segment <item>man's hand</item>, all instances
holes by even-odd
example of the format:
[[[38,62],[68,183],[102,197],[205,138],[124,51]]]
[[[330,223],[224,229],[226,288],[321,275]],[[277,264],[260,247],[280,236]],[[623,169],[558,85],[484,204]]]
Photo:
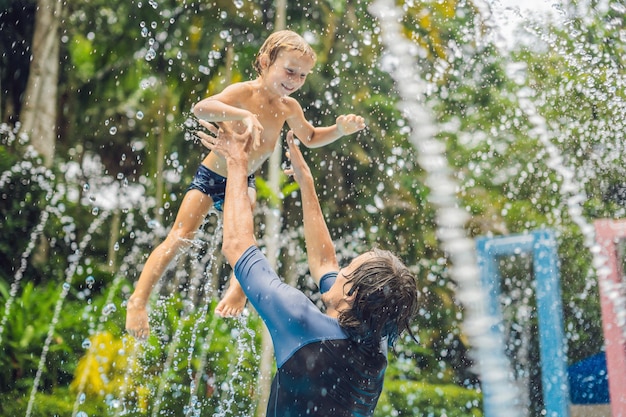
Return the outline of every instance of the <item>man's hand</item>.
[[[243,122],[246,127],[246,132],[245,130],[244,135],[252,135],[253,141],[253,149],[258,149],[261,144],[261,136],[264,129],[258,119],[255,115],[252,114],[244,119],[243,118]]]
[[[218,128],[209,122],[199,119],[199,123],[205,127],[212,135],[206,133],[201,131],[195,131],[204,146],[220,155],[226,159],[232,158],[239,159],[247,158],[252,146],[254,138],[250,133],[236,134],[227,124],[223,124]]]
[[[342,115],[337,117],[336,122],[337,128],[339,133],[344,136],[354,133],[363,129],[366,127],[363,117],[352,114],[347,115]]]
[[[305,160],[298,146],[299,142],[294,136],[293,132],[289,131],[287,134],[287,141],[289,150],[286,154],[287,158],[289,158],[292,166],[284,170],[285,174],[288,175],[293,176],[295,180],[300,185],[304,179],[313,178],[310,169]]]

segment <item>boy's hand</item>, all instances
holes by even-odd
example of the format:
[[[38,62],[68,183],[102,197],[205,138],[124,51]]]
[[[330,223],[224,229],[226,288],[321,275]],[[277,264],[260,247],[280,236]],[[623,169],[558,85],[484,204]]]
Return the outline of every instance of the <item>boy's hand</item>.
[[[336,122],[337,128],[339,133],[343,136],[351,134],[361,130],[365,128],[364,118],[353,114],[343,115],[337,117]]]

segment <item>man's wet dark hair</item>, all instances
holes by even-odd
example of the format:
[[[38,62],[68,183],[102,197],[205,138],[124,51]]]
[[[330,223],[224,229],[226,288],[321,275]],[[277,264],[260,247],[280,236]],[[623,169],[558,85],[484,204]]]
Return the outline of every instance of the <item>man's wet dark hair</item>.
[[[410,325],[418,310],[418,292],[417,283],[414,276],[409,270],[395,255],[388,251],[379,249],[374,249],[369,252],[372,256],[367,259],[350,274],[346,276],[347,284],[353,284],[346,295],[356,294],[351,308],[341,311],[338,319],[340,324],[351,338],[376,343],[386,337],[389,346],[393,346],[401,333],[406,330],[410,331]]]

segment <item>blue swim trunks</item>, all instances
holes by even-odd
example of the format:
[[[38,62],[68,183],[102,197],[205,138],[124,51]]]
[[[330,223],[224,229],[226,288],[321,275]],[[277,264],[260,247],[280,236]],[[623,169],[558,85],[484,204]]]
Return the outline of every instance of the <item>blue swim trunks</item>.
[[[201,164],[198,169],[187,191],[194,189],[198,190],[212,198],[216,210],[223,211],[223,206],[225,194],[226,178],[212,171],[205,166]],[[251,188],[256,189],[255,177],[254,173],[248,177],[248,187]]]

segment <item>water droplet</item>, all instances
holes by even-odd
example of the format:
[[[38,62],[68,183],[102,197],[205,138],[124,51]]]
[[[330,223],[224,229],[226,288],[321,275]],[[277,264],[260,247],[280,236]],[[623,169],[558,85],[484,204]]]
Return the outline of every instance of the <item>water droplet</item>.
[[[95,282],[95,278],[91,275],[89,275],[86,279],[86,283],[89,288],[91,288]]]
[[[88,191],[90,189],[90,185],[87,183],[83,185],[83,191]]]
[[[71,287],[69,283],[65,282],[63,285],[63,287],[65,290],[69,290]]]
[[[81,393],[79,397],[79,403],[82,404],[85,402],[86,397],[85,393]],[[80,415],[87,417],[87,414],[84,412],[79,412],[77,415],[77,417]]]
[[[105,316],[107,316],[117,311],[117,307],[112,303],[108,303],[110,304],[105,305],[102,310],[102,314]]]
[[[150,48],[146,53],[145,58],[146,61],[152,61],[156,56],[156,52],[154,49]]]
[[[237,9],[241,9],[244,5],[244,4],[243,0],[235,0],[234,3],[234,4]]]
[[[136,117],[138,120],[142,120],[144,117],[144,115],[142,111],[137,111],[136,116]]]
[[[91,346],[91,341],[88,339],[84,339],[82,343],[82,347],[85,349],[89,349]]]
[[[115,135],[117,132],[117,128],[116,126],[112,126],[109,130],[109,132],[111,135]]]

